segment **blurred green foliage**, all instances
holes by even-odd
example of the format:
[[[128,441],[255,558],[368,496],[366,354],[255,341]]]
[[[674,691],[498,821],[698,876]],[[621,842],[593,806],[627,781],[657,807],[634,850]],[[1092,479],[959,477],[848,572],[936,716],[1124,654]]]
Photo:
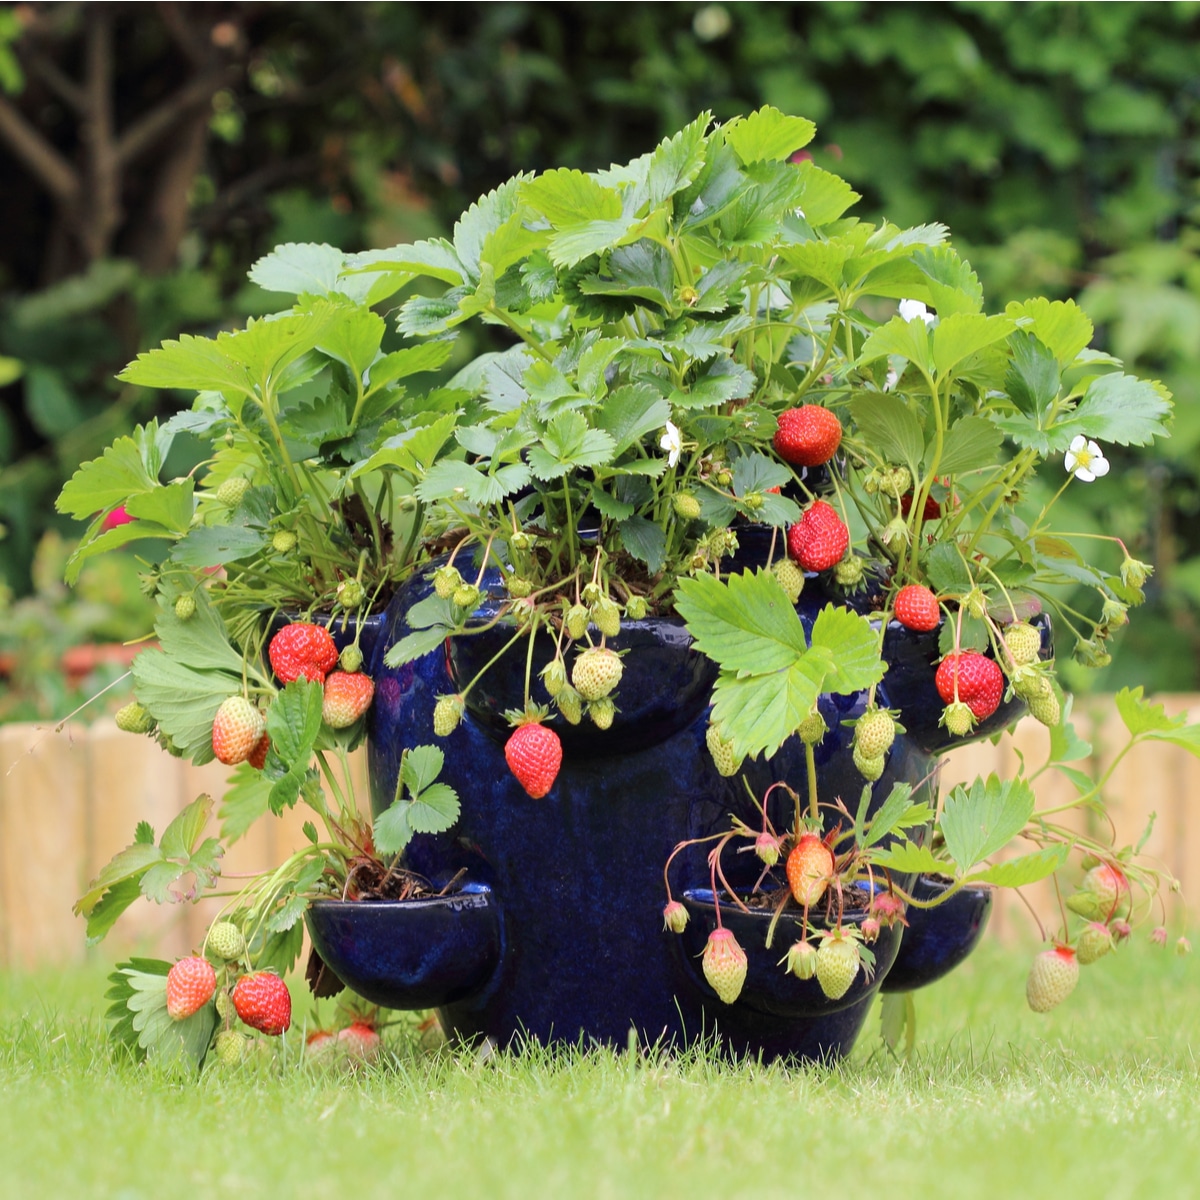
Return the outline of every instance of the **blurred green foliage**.
[[[128,121],[159,103],[190,67],[167,17],[181,9],[199,45],[220,48],[231,74],[210,99],[204,152],[187,181],[187,227],[167,254],[147,255],[139,211],[156,158],[135,161],[123,181],[125,219],[98,260],[52,253],[62,238],[33,178],[0,142],[0,171],[17,180],[25,216],[0,235],[9,274],[0,279],[0,518],[7,528],[0,566],[17,595],[32,588],[30,564],[60,482],[123,427],[171,403],[117,387],[111,376],[136,350],[182,329],[207,330],[273,306],[271,298],[244,284],[246,266],[278,240],[327,240],[348,249],[386,245],[444,230],[469,200],[515,172],[564,165],[593,169],[640,153],[708,107],[721,119],[769,103],[819,122],[813,157],[847,177],[864,196],[858,213],[906,224],[944,220],[981,275],[992,309],[1029,295],[1076,296],[1098,323],[1097,344],[1168,384],[1178,399],[1174,440],[1149,464],[1108,447],[1114,471],[1104,483],[1072,490],[1079,526],[1116,534],[1157,567],[1149,602],[1094,687],[1200,688],[1200,52],[1200,4],[1115,3],[501,4],[107,5],[122,43],[114,83],[118,119]],[[29,122],[66,153],[81,134],[39,63],[46,57],[75,70],[89,15],[50,26],[52,5],[0,10],[0,82]],[[172,469],[190,469],[185,446]]]

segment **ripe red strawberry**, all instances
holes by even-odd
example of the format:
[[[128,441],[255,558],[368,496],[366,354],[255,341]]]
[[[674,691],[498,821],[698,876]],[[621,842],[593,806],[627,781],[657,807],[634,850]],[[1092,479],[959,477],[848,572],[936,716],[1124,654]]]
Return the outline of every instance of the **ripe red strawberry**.
[[[823,571],[835,566],[843,557],[849,545],[850,537],[848,528],[828,502],[817,500],[806,509],[800,520],[788,529],[788,554],[804,571]]]
[[[781,458],[794,465],[809,467],[825,464],[836,452],[842,437],[842,428],[836,415],[820,405],[809,404],[785,410],[777,417],[777,430],[774,437],[774,448]]]
[[[282,1035],[291,1025],[291,1003],[290,994],[284,981],[278,976],[269,972],[258,972],[243,976],[237,982],[232,993],[232,1000],[238,1016],[245,1024],[270,1036]]]
[[[206,958],[195,956],[179,960],[171,968],[166,979],[166,1005],[169,1016],[174,1020],[182,1020],[191,1016],[207,1004],[214,994],[217,982],[214,968]]]
[[[339,1031],[337,1038],[338,1045],[350,1059],[366,1064],[374,1063],[378,1058],[381,1048],[381,1039],[374,1026],[364,1021],[355,1021],[349,1026]]]
[[[519,725],[510,736],[505,747],[505,757],[511,771],[532,799],[540,799],[549,792],[555,781],[562,762],[562,749],[558,734],[535,721]]]
[[[1035,1012],[1042,1013],[1051,1010],[1068,997],[1074,989],[1079,979],[1079,965],[1075,949],[1060,945],[1039,953],[1035,958],[1028,975],[1026,991],[1029,1007]]]
[[[234,765],[246,761],[255,751],[264,734],[264,719],[257,707],[243,696],[233,696],[223,701],[215,714],[212,733],[212,746],[215,757],[225,765]]]
[[[370,706],[374,693],[374,685],[370,677],[360,672],[335,671],[325,679],[322,717],[325,723],[335,729],[347,728],[360,718]]]
[[[730,1004],[735,1002],[742,990],[748,970],[747,956],[730,930],[722,927],[714,930],[710,934],[703,953],[702,968],[706,979],[723,1003]]]
[[[248,757],[247,760],[253,768],[260,770],[264,767],[266,759],[270,746],[270,740],[268,735],[264,732],[261,738]]]
[[[908,629],[921,632],[927,632],[937,628],[941,618],[941,614],[936,596],[929,588],[918,584],[904,586],[897,594],[894,603],[894,612],[896,620]]]
[[[790,890],[797,903],[808,908],[819,899],[826,889],[834,868],[833,854],[827,845],[815,833],[805,832],[797,841],[788,856],[785,869]]]
[[[967,705],[976,719],[981,721],[992,715],[998,707],[1004,691],[1004,680],[1002,672],[995,662],[976,652],[969,651],[948,655],[939,665],[935,678],[935,683],[940,696],[948,704],[955,700],[955,685],[957,680],[958,700]]]
[[[272,639],[268,648],[269,659],[276,676],[286,684],[303,677],[312,682],[323,683],[327,674],[332,671],[338,660],[338,650],[331,636],[325,628],[311,623],[295,622],[282,628]]]
[[[923,507],[922,516],[923,521],[932,521],[940,518],[942,514],[942,505],[931,496],[927,496]],[[906,519],[910,513],[914,497],[911,491],[901,496],[901,514]]]

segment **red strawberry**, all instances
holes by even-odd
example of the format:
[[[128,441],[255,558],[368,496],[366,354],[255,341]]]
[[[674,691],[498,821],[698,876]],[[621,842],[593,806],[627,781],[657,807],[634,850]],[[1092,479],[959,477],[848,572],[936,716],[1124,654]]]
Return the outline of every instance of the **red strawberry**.
[[[536,722],[530,722],[517,727],[506,742],[505,755],[510,770],[532,799],[540,799],[549,792],[554,783],[561,765],[562,751],[560,740],[555,732]]]
[[[824,464],[833,456],[842,439],[842,427],[834,414],[822,406],[811,404],[783,411],[777,418],[777,429],[774,439],[774,448],[781,458],[792,464],[807,467]]]
[[[995,662],[976,652],[969,651],[948,655],[939,665],[935,678],[935,683],[940,696],[948,704],[955,700],[955,686],[957,681],[957,699],[966,704],[976,719],[981,721],[992,715],[998,707],[1004,691],[1004,680],[1002,672]]]
[[[924,503],[922,515],[923,521],[932,521],[940,518],[942,514],[941,504],[931,496],[927,496]],[[900,500],[902,517],[907,518],[910,513],[914,497],[911,491],[903,495]]]
[[[335,671],[325,680],[322,719],[333,729],[347,728],[360,718],[370,706],[374,693],[374,685],[370,677],[360,672]]]
[[[182,1020],[191,1016],[209,1002],[216,988],[216,975],[213,966],[204,957],[189,957],[177,961],[171,968],[166,979],[166,1005],[169,1016],[174,1020]]]
[[[914,584],[903,587],[897,594],[894,604],[895,619],[910,630],[927,632],[937,628],[941,617],[939,606],[935,595],[929,588],[922,585]]]
[[[257,707],[243,696],[233,696],[222,702],[215,715],[212,732],[212,746],[215,757],[225,765],[234,765],[246,761],[255,751],[264,734],[264,719]]]
[[[789,854],[785,868],[790,890],[797,903],[807,908],[815,903],[825,891],[834,868],[834,859],[829,847],[814,832],[803,833]]]
[[[256,769],[260,770],[264,767],[266,759],[270,746],[270,740],[268,735],[264,732],[261,738],[246,760]]]
[[[789,528],[787,537],[789,555],[804,571],[824,571],[836,565],[844,556],[850,541],[849,531],[833,507],[826,502],[817,500],[806,509],[800,520]]]
[[[238,1016],[245,1024],[270,1036],[282,1035],[291,1025],[291,1003],[290,994],[284,981],[277,975],[267,972],[258,972],[244,976],[237,981],[232,993],[233,1004]]]
[[[332,638],[326,629],[315,624],[296,622],[283,627],[272,639],[267,650],[272,668],[279,679],[286,684],[303,677],[309,681],[321,683],[338,662],[338,650]]]
[[[367,1064],[375,1062],[379,1057],[381,1046],[381,1039],[374,1026],[364,1021],[356,1021],[342,1030],[337,1035],[338,1046],[345,1052],[349,1058]]]

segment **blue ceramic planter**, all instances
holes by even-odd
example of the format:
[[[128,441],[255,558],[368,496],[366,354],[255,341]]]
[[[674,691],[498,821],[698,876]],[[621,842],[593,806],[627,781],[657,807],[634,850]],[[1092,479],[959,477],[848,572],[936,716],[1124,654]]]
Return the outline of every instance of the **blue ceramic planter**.
[[[718,776],[704,743],[714,667],[695,651],[677,619],[626,622],[613,647],[631,650],[616,698],[620,712],[610,731],[553,720],[564,745],[564,762],[553,789],[541,800],[531,800],[507,769],[502,748],[509,732],[502,710],[523,705],[526,644],[520,641],[473,689],[463,722],[441,745],[447,757],[442,778],[456,788],[463,804],[460,820],[447,835],[416,835],[409,849],[409,864],[439,886],[465,870],[475,901],[459,916],[445,901],[433,916],[386,912],[406,905],[336,904],[315,906],[310,921],[315,943],[332,970],[352,989],[395,1008],[437,1007],[444,1028],[453,1037],[624,1044],[632,1028],[644,1042],[681,1046],[716,1033],[728,1053],[812,1059],[842,1055],[853,1045],[875,991],[905,965],[910,934],[886,930],[876,945],[877,971],[836,1004],[825,1000],[815,982],[790,978],[778,964],[796,934],[780,929],[771,950],[764,945],[769,915],[722,904],[722,917],[751,958],[746,987],[734,1005],[722,1004],[703,979],[698,958],[715,917],[704,846],[680,853],[671,867],[672,887],[692,913],[682,938],[662,930],[663,865],[678,842],[728,830],[731,813],[752,824],[756,817],[741,780]],[[513,634],[505,621],[394,670],[383,666],[385,650],[408,631],[404,614],[430,593],[429,574],[416,577],[395,597],[372,641],[367,664],[377,683],[367,745],[376,808],[392,799],[402,748],[432,740],[432,714],[438,695],[456,692]],[[946,748],[933,681],[937,634],[915,635],[896,626],[885,635],[891,667],[879,689],[879,703],[901,710],[908,733],[897,738],[872,800],[880,804],[898,780],[915,785],[918,799],[936,800],[936,754]],[[851,730],[841,723],[862,714],[864,693],[819,700],[830,732],[815,750],[822,797],[855,800],[864,784],[851,759]],[[748,763],[742,772],[758,796],[777,779],[804,780],[803,747],[793,738],[770,763]],[[922,963],[940,942],[947,961],[970,950],[958,921],[941,930],[933,912],[921,916]],[[731,887],[749,890],[762,867],[750,853],[723,859]],[[812,578],[797,609],[808,628],[828,599]],[[979,737],[1005,726],[1021,712],[1010,703],[979,728]],[[776,792],[770,813],[778,829],[790,825],[790,802]],[[504,603],[497,578],[477,617],[482,624]],[[554,652],[551,638],[540,635],[534,651],[534,673]]]

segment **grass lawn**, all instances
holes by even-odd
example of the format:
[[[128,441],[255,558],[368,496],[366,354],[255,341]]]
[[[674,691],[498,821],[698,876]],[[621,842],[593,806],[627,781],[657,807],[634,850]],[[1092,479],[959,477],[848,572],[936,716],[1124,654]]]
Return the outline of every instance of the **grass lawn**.
[[[17,1197],[308,1196],[576,1197],[824,1196],[884,1187],[897,1196],[1131,1197],[1195,1194],[1200,1133],[1200,975],[1198,962],[1138,944],[1086,970],[1077,994],[1049,1016],[1035,1016],[1023,1004],[1026,957],[986,946],[956,975],[918,995],[919,1048],[904,1066],[872,1051],[878,1026],[873,1018],[852,1060],[833,1070],[724,1065],[698,1055],[674,1059],[605,1052],[492,1056],[424,1051],[405,1029],[388,1031],[388,1062],[351,1078],[296,1064],[300,1039],[288,1044],[289,1062],[222,1071],[213,1064],[198,1081],[185,1082],[110,1060],[102,1037],[103,971],[0,977],[0,1196]]]

